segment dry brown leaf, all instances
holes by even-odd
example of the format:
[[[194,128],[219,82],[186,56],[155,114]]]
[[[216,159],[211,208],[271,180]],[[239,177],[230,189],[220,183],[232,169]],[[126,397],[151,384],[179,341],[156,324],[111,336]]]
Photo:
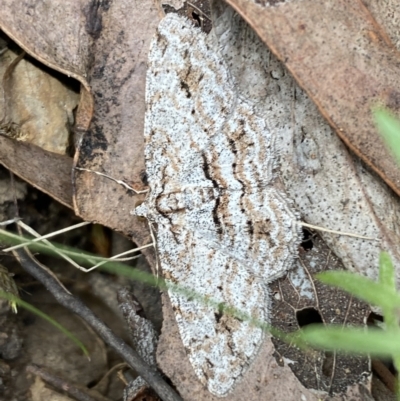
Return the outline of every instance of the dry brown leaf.
[[[265,116],[269,123],[280,149],[280,161],[281,177],[288,195],[295,203],[304,221],[317,226],[343,232],[349,232],[380,239],[380,242],[363,240],[325,233],[320,233],[324,239],[348,270],[361,273],[373,279],[377,277],[380,250],[385,249],[393,256],[397,272],[398,282],[400,282],[400,256],[398,250],[400,239],[400,205],[399,200],[388,187],[357,158],[352,156],[347,149],[320,115],[310,99],[298,86],[279,61],[274,57],[242,19],[221,2],[214,4],[214,24],[221,50],[243,95],[250,99],[255,103],[258,114]]]
[[[63,84],[55,77],[41,69],[28,60],[20,60],[14,69],[10,64],[16,60],[16,54],[10,50],[0,56],[0,77],[6,76],[0,97],[1,123],[1,131],[15,141],[1,136],[0,163],[36,187],[52,196],[66,206],[72,207],[72,196],[71,175],[72,159],[64,156],[69,147],[70,136],[69,127],[73,122],[73,110],[76,106],[79,99],[79,95]]]
[[[0,16],[0,28],[14,41],[35,59],[52,68],[76,79],[87,86],[85,78],[89,70],[89,63],[92,41],[97,34],[97,30],[101,28],[101,17],[98,4],[89,0],[84,1],[72,0],[46,0],[38,2],[16,2],[12,0],[2,0]]]
[[[92,117],[92,90],[95,96],[96,112],[90,131],[85,134],[79,153],[76,157],[77,163],[89,168],[126,181],[135,187],[143,187],[140,174],[143,170],[143,128],[145,75],[147,67],[147,52],[149,43],[163,11],[151,1],[132,3],[128,1],[117,1],[110,4],[101,4],[96,2],[60,1],[48,0],[43,2],[30,4],[5,1],[0,12],[0,27],[15,41],[32,56],[46,65],[75,78],[83,84],[75,125],[78,132],[82,133],[87,129]],[[136,233],[136,240],[140,243],[147,242],[146,225],[128,214],[137,200],[130,201],[124,189],[110,181],[88,173],[80,173],[75,185],[74,204],[77,214],[86,220],[95,221],[129,234]],[[44,188],[33,179],[33,184],[52,195],[52,186]],[[31,182],[33,177],[29,177],[17,166],[18,174]],[[129,201],[125,206],[121,204],[121,197]],[[52,196],[60,198],[58,193]]]
[[[78,130],[87,128],[92,116],[93,108],[93,100],[90,94],[90,90],[85,78],[89,65],[89,50],[92,39],[94,22],[96,15],[90,7],[91,2],[82,3],[77,1],[45,1],[38,3],[15,2],[7,0],[2,2],[0,13],[0,28],[34,58],[48,66],[80,81],[83,85],[75,123]],[[2,138],[1,142],[5,144],[2,148],[1,162],[18,175],[67,206],[72,207],[72,199],[71,174],[72,160],[58,156],[49,152],[44,152],[34,146],[30,147],[20,143],[14,143]],[[50,142],[56,140],[51,135],[40,139],[38,134],[46,124],[46,118],[53,119],[53,112],[48,108],[36,119],[13,108],[11,115],[5,116],[27,125],[25,132],[30,131],[27,136],[33,135],[39,138],[36,142],[48,148]],[[60,115],[61,119],[48,131],[54,135],[58,131],[63,130],[67,131],[68,120],[66,116],[71,111],[62,112],[63,105],[72,101],[68,98],[60,98],[52,104],[59,102]],[[21,99],[22,110],[29,104],[38,106],[37,99],[26,103],[26,96],[19,90],[13,94]],[[54,82],[49,76],[49,71],[45,73],[38,68],[37,74],[41,75],[45,82],[52,80],[51,86],[63,87],[59,82]],[[13,90],[20,86],[24,87],[24,80],[17,74],[13,78]],[[31,89],[32,79],[24,90],[38,90],[38,85]],[[70,105],[67,110],[71,110],[74,106]],[[22,66],[17,66],[16,72]],[[65,135],[61,142],[65,142]]]
[[[399,73],[400,57],[383,27],[378,24],[372,15],[360,0],[320,0],[284,1],[250,0],[227,0],[248,22],[279,59],[284,62],[286,67],[313,100],[321,112],[345,143],[383,178],[393,190],[400,194],[400,177],[398,167],[393,158],[386,149],[373,123],[371,109],[378,102],[388,107],[399,115],[400,95],[398,89],[400,82]]]
[[[100,172],[117,179],[124,181],[136,189],[144,189],[142,181],[144,169],[143,146],[144,148],[143,129],[145,105],[144,98],[147,55],[151,39],[161,16],[160,11],[151,0],[132,3],[128,0],[119,0],[111,3],[107,11],[103,13],[102,28],[99,32],[93,49],[94,61],[89,78],[95,101],[95,114],[89,130],[85,135],[75,162],[81,167]],[[148,231],[146,223],[129,214],[140,198],[135,195],[129,198],[122,187],[106,178],[87,172],[77,172],[75,186],[75,207],[78,214],[86,220],[97,222],[132,236],[139,245],[149,242]]]
[[[301,250],[297,263],[287,276],[271,284],[272,303],[271,307],[272,313],[271,325],[287,333],[293,332],[308,324],[316,323],[333,324],[340,324],[347,327],[364,326],[370,311],[369,307],[361,301],[338,289],[321,284],[315,277],[316,273],[328,270],[343,270],[343,266],[338,258],[334,255],[323,241],[317,237],[308,245],[313,248],[307,251]],[[368,394],[370,388],[371,372],[369,358],[338,353],[328,353],[310,350],[303,352],[292,346],[277,339],[273,339],[279,359],[286,362],[305,387],[314,389],[329,394],[345,394],[351,387],[356,388],[355,384],[360,383]]]
[[[51,68],[77,80],[83,85],[80,104],[77,116],[76,126],[86,130],[93,114],[93,100],[90,95],[90,87],[87,81],[87,77],[93,55],[91,51],[93,42],[101,28],[103,8],[96,2],[88,0],[84,1],[72,0],[62,1],[46,0],[39,2],[15,2],[11,0],[3,0],[0,12],[0,27],[7,35],[36,60]]]
[[[72,186],[71,179],[72,159],[66,156],[48,152],[34,145],[27,143],[15,141],[7,137],[0,136],[0,162],[19,176],[32,185],[51,196],[65,206],[72,208]]]

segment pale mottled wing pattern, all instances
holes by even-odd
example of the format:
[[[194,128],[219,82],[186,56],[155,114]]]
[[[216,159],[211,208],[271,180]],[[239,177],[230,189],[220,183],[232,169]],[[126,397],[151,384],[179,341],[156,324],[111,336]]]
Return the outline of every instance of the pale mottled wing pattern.
[[[297,252],[299,234],[295,215],[284,195],[274,186],[276,169],[273,140],[264,120],[256,116],[251,106],[236,93],[234,84],[222,59],[207,43],[205,36],[188,21],[175,15],[168,15],[160,24],[150,52],[146,91],[145,149],[146,169],[150,192],[146,202],[136,209],[136,214],[144,216],[157,225],[157,247],[164,278],[218,302],[224,302],[260,320],[268,321],[268,296],[266,283],[280,276],[290,267]],[[221,396],[226,395],[253,359],[263,339],[262,331],[246,322],[220,313],[198,302],[169,292],[182,340],[196,374],[212,393]]]

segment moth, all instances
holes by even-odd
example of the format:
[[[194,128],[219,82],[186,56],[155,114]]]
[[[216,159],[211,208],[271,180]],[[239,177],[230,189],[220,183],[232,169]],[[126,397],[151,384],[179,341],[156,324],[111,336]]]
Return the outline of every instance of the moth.
[[[213,305],[172,290],[168,291],[181,338],[189,359],[198,378],[214,395],[222,397],[230,392],[252,362],[264,338],[263,330],[249,321],[228,313],[214,305],[229,305],[260,321],[268,322],[269,310],[269,297],[267,283],[281,276],[292,266],[301,237],[298,219],[291,202],[280,189],[277,175],[276,150],[273,138],[265,120],[256,114],[250,102],[240,96],[227,67],[218,51],[208,42],[207,37],[187,20],[174,14],[169,14],[161,22],[150,49],[146,82],[145,149],[145,162],[149,191],[146,201],[134,210],[136,215],[146,217],[155,228],[159,261],[164,278],[170,283],[189,289],[206,300],[213,300]]]

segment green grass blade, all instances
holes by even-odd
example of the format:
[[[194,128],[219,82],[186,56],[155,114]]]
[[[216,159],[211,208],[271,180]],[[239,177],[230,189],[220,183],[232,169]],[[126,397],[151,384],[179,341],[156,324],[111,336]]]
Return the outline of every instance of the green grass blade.
[[[81,341],[76,337],[72,333],[49,316],[41,311],[30,304],[21,300],[21,299],[11,294],[0,291],[0,297],[5,299],[18,305],[33,313],[47,321],[54,326],[63,333],[80,348],[85,355],[90,359],[89,353],[87,349]]]
[[[387,287],[387,291],[394,293],[396,292],[396,284],[395,271],[390,256],[387,252],[381,252],[380,256],[379,267],[379,282]]]
[[[387,290],[387,286],[364,277],[357,274],[346,271],[327,271],[317,274],[317,277],[322,283],[334,286],[342,289],[348,292],[370,304],[378,306],[382,308],[400,308],[400,294],[393,292]]]
[[[391,260],[390,255],[382,251],[380,255],[379,270],[379,278],[380,284],[384,285],[388,294],[392,294],[396,295],[396,280],[394,267]],[[382,307],[382,310],[385,324],[388,331],[394,332],[399,334],[400,330],[396,313],[396,309],[394,305],[389,305],[389,307]]]
[[[316,348],[333,351],[338,350],[346,353],[357,354],[371,355],[379,357],[390,357],[400,352],[400,336],[397,334],[375,329],[353,328],[344,328],[341,326],[324,326],[320,324],[308,325],[297,334],[301,340]]]
[[[389,150],[394,156],[400,165],[400,122],[393,114],[386,110],[382,108],[377,108],[373,110],[373,115],[375,123],[383,138],[386,143]]]
[[[379,279],[380,283],[386,286],[388,292],[392,293],[396,293],[396,281],[395,270],[391,259],[389,254],[385,252],[381,252],[380,256],[379,267]],[[382,311],[387,332],[396,335],[400,338],[400,329],[396,312],[394,307],[389,308],[382,308]],[[400,372],[400,353],[393,353],[392,356],[393,362],[398,372]],[[400,389],[397,383],[397,397],[400,401]]]

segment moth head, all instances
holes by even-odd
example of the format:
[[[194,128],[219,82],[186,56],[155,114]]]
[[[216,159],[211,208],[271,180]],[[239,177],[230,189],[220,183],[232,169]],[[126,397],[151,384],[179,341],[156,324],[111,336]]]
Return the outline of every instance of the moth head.
[[[149,211],[148,205],[147,204],[145,200],[139,200],[141,201],[137,201],[137,202],[134,209],[131,213],[132,214],[138,216],[140,220],[147,218]]]

